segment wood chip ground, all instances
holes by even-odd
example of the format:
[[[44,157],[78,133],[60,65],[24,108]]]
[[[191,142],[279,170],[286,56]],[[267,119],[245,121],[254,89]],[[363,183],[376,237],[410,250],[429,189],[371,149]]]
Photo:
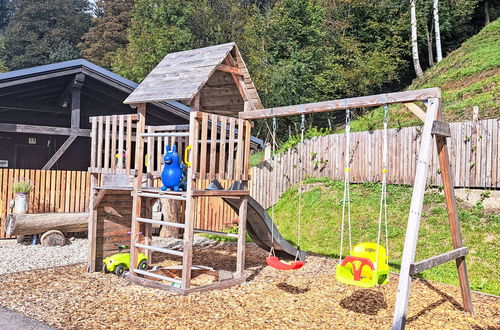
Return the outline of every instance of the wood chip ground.
[[[112,274],[86,273],[84,265],[70,266],[6,275],[0,278],[0,304],[58,328],[70,329],[139,328],[204,328],[233,329],[288,328],[389,329],[391,324],[398,278],[393,274],[388,285],[372,289],[362,289],[337,283],[334,278],[335,261],[325,257],[309,256],[306,265],[298,271],[284,272],[270,268],[265,263],[266,252],[249,243],[247,250],[247,266],[250,277],[244,284],[229,289],[179,296],[159,290],[135,286]],[[500,329],[500,298],[477,294],[472,294],[476,314],[470,317],[462,311],[459,288],[453,286],[419,280],[413,283],[407,329]],[[236,246],[230,242],[195,251],[195,263],[231,270],[234,266]]]

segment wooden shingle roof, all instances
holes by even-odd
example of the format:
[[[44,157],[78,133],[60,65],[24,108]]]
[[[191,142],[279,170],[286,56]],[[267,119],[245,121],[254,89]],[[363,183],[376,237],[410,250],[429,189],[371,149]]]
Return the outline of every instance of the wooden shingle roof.
[[[235,42],[168,54],[148,75],[144,80],[129,96],[123,103],[130,104],[165,101],[181,101],[189,105],[199,92],[201,109],[205,111],[223,114],[232,113],[243,111],[243,100],[242,93],[246,93],[252,100],[252,109],[263,109],[261,101],[249,74],[247,69]],[[237,84],[238,80],[227,64],[231,63],[237,68],[236,72],[241,80],[241,85]]]

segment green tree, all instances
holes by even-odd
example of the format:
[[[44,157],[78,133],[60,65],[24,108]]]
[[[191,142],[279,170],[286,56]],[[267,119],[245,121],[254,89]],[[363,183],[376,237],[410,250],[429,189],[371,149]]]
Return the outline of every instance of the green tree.
[[[258,10],[252,5],[242,6],[240,0],[222,0],[218,1],[204,0],[137,0],[132,11],[131,25],[128,34],[129,43],[126,48],[117,52],[114,58],[112,66],[114,70],[130,79],[141,81],[163,58],[167,53],[217,44],[226,42],[239,40],[245,24]]]
[[[87,0],[16,0],[10,2],[12,14],[5,30],[5,50],[1,56],[9,69],[17,69],[60,61],[74,59],[80,57],[77,45],[83,34],[89,29],[91,16],[89,9],[89,4]]]
[[[193,36],[189,28],[189,23],[188,18],[192,7],[189,2],[181,0],[137,0],[131,14],[132,15],[131,24],[128,34],[129,43],[126,49],[118,50],[114,59],[112,66],[113,70],[122,75],[130,79],[137,81],[141,81],[159,62],[167,53],[173,52],[189,48],[192,44],[193,40]]]
[[[397,6],[388,11],[384,11],[383,4],[361,0],[318,1],[306,0],[284,0],[279,2],[266,14],[248,25],[242,48],[248,59],[247,63],[266,107],[311,102],[374,93],[400,83],[400,71],[404,71],[407,65],[407,54],[408,44],[404,36],[406,32],[401,24],[397,24],[402,10]],[[319,114],[308,116],[306,125],[323,127],[343,121],[341,112],[329,114]],[[298,134],[299,118],[280,118],[280,127],[279,136],[286,139],[289,127]],[[262,133],[268,129],[261,129]]]
[[[83,35],[83,41],[78,45],[84,58],[99,65],[107,68],[111,68],[112,59],[116,51],[124,48],[128,44],[127,35],[127,30],[130,24],[131,17],[130,12],[134,4],[134,0],[100,0],[96,2],[96,11],[99,16],[93,19],[93,25],[88,32]]]

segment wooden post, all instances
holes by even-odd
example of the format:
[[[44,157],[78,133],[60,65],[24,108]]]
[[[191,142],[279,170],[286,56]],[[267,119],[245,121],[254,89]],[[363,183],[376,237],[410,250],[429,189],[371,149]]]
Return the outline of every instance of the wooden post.
[[[246,232],[247,234],[246,228],[247,216],[248,196],[242,197],[242,202],[239,209],[238,237],[237,250],[237,261],[235,278],[240,278],[244,276],[245,263],[246,239]],[[243,190],[246,188],[242,188]]]
[[[195,209],[197,200],[193,196],[193,189],[196,185],[193,170],[197,168],[198,146],[197,142],[198,138],[199,125],[196,118],[197,112],[191,112],[190,116],[189,139],[189,144],[193,146],[190,155],[192,166],[188,168],[187,181],[185,223],[183,249],[182,280],[182,289],[188,289],[190,286],[192,262],[192,247],[194,232],[194,221],[196,213],[196,209]],[[205,161],[203,158],[201,161]]]
[[[414,261],[419,227],[428,171],[428,164],[432,148],[432,132],[433,123],[436,118],[440,104],[440,99],[436,98],[430,98],[428,108],[421,138],[421,144],[416,171],[413,191],[408,221],[402,258],[398,288],[393,321],[393,329],[403,329],[405,325],[407,311],[411,284],[410,266]]]
[[[445,197],[453,246],[455,250],[463,246],[460,226],[457,209],[456,200],[454,192],[454,187],[452,182],[447,143],[446,137],[438,135],[436,137],[436,143],[437,147]],[[459,279],[462,298],[465,312],[473,313],[473,307],[470,289],[468,274],[466,265],[465,256],[456,259],[456,265]],[[442,115],[441,109],[439,109],[438,115],[438,119],[441,119]]]
[[[478,121],[479,115],[479,107],[477,106],[473,106],[473,113],[472,120],[474,121]]]
[[[137,256],[139,252],[134,243],[139,240],[140,224],[137,220],[136,222],[137,217],[140,217],[142,197],[138,195],[138,191],[142,188],[142,178],[144,158],[144,139],[142,135],[144,132],[146,117],[146,103],[140,103],[137,108],[139,120],[137,124],[136,135],[135,168],[136,172],[135,185],[134,183],[133,194],[132,216],[131,229],[130,258],[130,272],[132,276],[136,276],[134,271],[137,267]]]
[[[81,93],[81,89],[83,85],[84,77],[86,77],[82,74],[78,74],[80,75],[76,75],[73,87],[71,91],[71,99],[72,97],[71,106],[71,128],[80,128],[80,109]]]
[[[90,195],[89,204],[89,209],[88,232],[88,251],[87,272],[96,272],[96,255],[97,233],[97,209],[94,205],[95,197],[95,188],[98,184],[98,175],[92,172],[91,177]]]
[[[163,216],[163,221],[171,222],[182,223],[180,208],[181,201],[170,199],[161,199],[161,212]],[[179,228],[170,226],[163,226],[160,231],[160,235],[159,236],[163,238],[167,238],[171,237],[180,238],[179,234],[180,232]]]

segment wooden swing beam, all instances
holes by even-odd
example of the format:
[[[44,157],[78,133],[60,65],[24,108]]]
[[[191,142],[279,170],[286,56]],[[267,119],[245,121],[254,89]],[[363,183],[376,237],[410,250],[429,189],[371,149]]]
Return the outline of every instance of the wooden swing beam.
[[[239,112],[239,118],[242,119],[252,120],[277,117],[305,114],[317,113],[341,110],[374,107],[382,106],[386,104],[405,103],[411,103],[417,101],[426,101],[432,98],[441,98],[441,92],[439,88],[430,88],[424,89],[416,90],[359,97],[334,100],[322,102],[294,105],[243,112]],[[413,104],[409,110],[420,113],[417,115],[421,120],[423,111],[417,105]]]
[[[421,144],[418,159],[402,258],[396,302],[394,312],[393,329],[404,329],[406,321],[412,276],[421,271],[432,268],[449,261],[455,260],[460,284],[464,310],[472,314],[473,310],[470,288],[465,259],[468,249],[462,245],[462,240],[453,184],[452,183],[446,138],[451,136],[449,124],[442,121],[441,98],[441,92],[438,87],[418,90],[343,99],[314,103],[296,105],[243,112],[239,114],[240,119],[248,119],[253,120],[284,116],[316,113],[341,110],[382,106],[388,104],[402,103],[409,110],[424,122],[421,138]],[[454,250],[419,262],[414,262],[424,197],[426,186],[430,157],[434,141],[435,141],[438,153],[452,241]],[[417,105],[415,101],[424,101],[427,108],[427,113]]]

